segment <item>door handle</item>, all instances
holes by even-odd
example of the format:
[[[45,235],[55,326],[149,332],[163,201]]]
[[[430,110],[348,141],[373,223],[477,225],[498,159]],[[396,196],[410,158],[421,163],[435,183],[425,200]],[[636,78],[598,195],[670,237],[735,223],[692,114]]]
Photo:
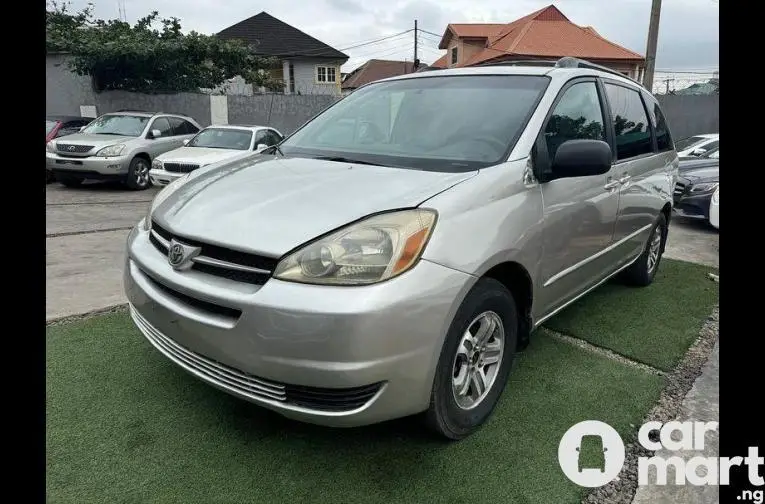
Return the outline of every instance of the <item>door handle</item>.
[[[631,178],[631,176],[629,175],[625,175],[619,179],[618,180],[619,184],[626,184]]]

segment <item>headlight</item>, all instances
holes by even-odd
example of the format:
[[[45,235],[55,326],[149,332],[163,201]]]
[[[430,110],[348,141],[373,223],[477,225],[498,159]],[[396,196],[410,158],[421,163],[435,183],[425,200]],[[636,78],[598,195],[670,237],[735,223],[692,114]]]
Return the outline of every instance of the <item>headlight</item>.
[[[408,270],[417,263],[432,233],[438,215],[432,209],[412,209],[381,214],[370,217],[316,240],[284,258],[276,267],[274,277],[282,280],[325,285],[365,285],[380,282],[396,276]]]
[[[709,192],[713,191],[718,187],[719,183],[715,182],[716,183],[703,183],[694,185],[691,189],[691,192]]]
[[[48,152],[55,153],[57,149],[56,143],[55,141],[51,141],[46,144],[46,149]]]
[[[125,148],[125,144],[118,144],[116,145],[109,146],[99,150],[96,154],[96,156],[101,157],[110,157],[119,156],[123,152]]]
[[[719,185],[718,187],[715,191],[712,197],[712,202],[716,204],[719,204]]]
[[[152,169],[154,169],[161,170],[163,165],[161,161],[157,159],[154,159],[152,163]]]
[[[171,182],[162,189],[154,198],[149,206],[147,213],[144,219],[144,225],[143,227],[145,231],[151,231],[151,226],[152,216],[155,209],[171,195],[176,190],[188,180],[188,174]]]

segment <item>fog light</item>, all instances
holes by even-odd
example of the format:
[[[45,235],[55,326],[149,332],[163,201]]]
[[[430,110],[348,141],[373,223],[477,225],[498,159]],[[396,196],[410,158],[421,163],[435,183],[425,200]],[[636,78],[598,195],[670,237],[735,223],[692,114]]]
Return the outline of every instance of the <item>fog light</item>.
[[[107,168],[108,169],[118,170],[121,169],[121,165],[119,164],[116,164],[112,165],[108,165]]]

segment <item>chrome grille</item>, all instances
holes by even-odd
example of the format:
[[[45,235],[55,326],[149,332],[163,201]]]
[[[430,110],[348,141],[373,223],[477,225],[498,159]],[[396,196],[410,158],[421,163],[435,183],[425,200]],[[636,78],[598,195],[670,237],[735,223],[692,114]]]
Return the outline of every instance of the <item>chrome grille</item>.
[[[89,152],[95,146],[87,145],[65,144],[57,143],[56,145],[58,152],[69,153],[77,153],[79,154]]]
[[[286,393],[284,385],[279,384],[256,378],[251,375],[219,363],[214,360],[204,357],[180,345],[157,330],[131,306],[129,311],[135,323],[144,335],[153,345],[170,359],[199,377],[233,390],[251,399],[265,399],[282,402],[286,401]]]
[[[164,162],[162,166],[164,170],[168,172],[179,173],[189,173],[199,168],[201,166],[197,164],[183,163]]]
[[[275,259],[229,249],[215,245],[207,244],[183,237],[174,235],[153,222],[149,238],[154,247],[163,254],[168,254],[170,240],[175,239],[188,245],[201,247],[201,253],[192,259],[192,270],[235,281],[257,285],[261,285],[266,282],[275,268],[278,261]]]
[[[252,400],[262,400],[282,405],[286,408],[300,408],[328,412],[343,412],[352,411],[363,407],[375,398],[382,390],[384,381],[368,385],[348,388],[326,388],[284,384],[257,377],[203,356],[184,347],[154,328],[131,304],[130,313],[135,324],[150,343],[172,361],[201,379]]]

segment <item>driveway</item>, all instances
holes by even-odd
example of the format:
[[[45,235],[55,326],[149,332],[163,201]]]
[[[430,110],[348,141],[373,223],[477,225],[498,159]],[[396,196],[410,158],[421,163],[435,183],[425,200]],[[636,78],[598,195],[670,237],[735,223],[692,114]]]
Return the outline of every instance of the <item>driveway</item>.
[[[46,187],[46,320],[97,310],[125,302],[121,279],[124,256],[124,246],[128,230],[144,216],[157,189],[136,192],[130,191],[117,184],[89,183],[75,189],[66,188],[54,183]]]
[[[124,245],[129,229],[144,216],[153,197],[159,190],[155,188],[138,192],[129,191],[119,184],[91,183],[72,189],[54,183],[47,186],[46,193],[46,320],[98,310],[126,302],[122,290],[122,273],[124,257]],[[719,233],[702,223],[678,217],[672,220],[665,256],[719,267]]]

